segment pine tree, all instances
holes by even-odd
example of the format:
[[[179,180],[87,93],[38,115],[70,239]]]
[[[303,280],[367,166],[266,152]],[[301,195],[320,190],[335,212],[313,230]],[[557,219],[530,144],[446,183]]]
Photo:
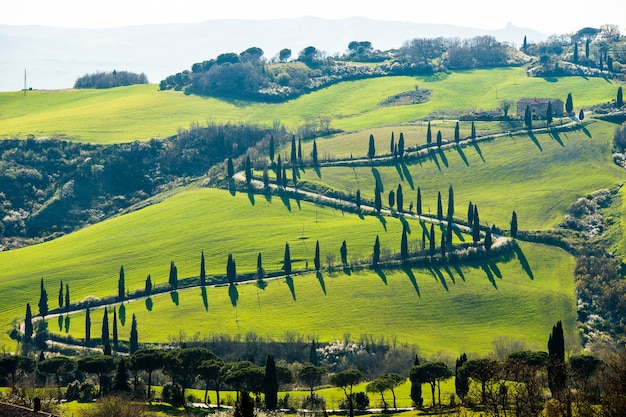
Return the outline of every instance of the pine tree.
[[[66,312],[69,312],[70,310],[70,296],[69,283],[66,283],[65,290],[65,306]]]
[[[129,350],[131,355],[135,353],[138,349],[138,338],[137,323],[135,314],[133,314],[132,317],[131,329],[130,333],[129,342]]]
[[[45,290],[43,278],[41,278],[40,287],[40,296],[38,304],[39,312],[39,314],[43,317],[45,317],[48,313],[48,298],[46,290]]]
[[[319,240],[316,241],[314,260],[314,266],[316,271],[319,271],[321,267],[321,262],[320,251]]]
[[[292,264],[291,266],[290,252],[289,245],[290,244],[286,243],[284,252],[283,269],[286,275],[290,275],[292,271]]]
[[[152,290],[152,286],[151,275],[149,274],[146,279],[145,282],[145,286],[144,291],[145,295],[150,295]]]
[[[397,152],[400,158],[404,158],[403,157],[405,150],[405,143],[404,136],[402,132],[400,132],[400,134],[398,142],[398,152]]]
[[[531,113],[530,108],[527,104],[525,111],[524,118],[524,122],[525,126],[529,129],[532,129],[532,117]]]
[[[417,189],[416,209],[416,213],[421,216],[422,214],[422,204],[421,191],[419,185]]]
[[[447,216],[449,222],[453,217],[454,215],[454,193],[452,185],[449,186],[448,205]]]
[[[120,357],[117,366],[114,381],[114,391],[117,393],[131,393],[131,388],[128,382],[129,377],[126,360],[124,357]]]
[[[403,226],[401,241],[401,247],[400,251],[401,255],[401,259],[404,261],[409,258],[408,257],[408,241],[407,230],[406,226]]]
[[[621,108],[623,105],[623,91],[621,86],[619,86],[617,91],[616,102],[615,104],[617,108]]]
[[[549,102],[546,111],[546,122],[548,126],[552,124],[553,120],[553,115],[552,106],[551,102]]]
[[[117,315],[117,311],[114,307],[113,312],[112,335],[113,339],[113,345],[116,349],[117,351],[118,345],[118,332]]]
[[[398,213],[403,211],[403,193],[401,184],[399,184],[396,193],[396,200],[397,204],[396,204]]]
[[[89,344],[91,335],[91,327],[90,310],[88,306],[86,310],[85,323],[85,340],[87,344]]]
[[[342,243],[340,250],[340,254],[342,263],[344,267],[344,268],[348,265],[347,256],[347,244],[345,240]]]
[[[30,303],[27,303],[26,308],[25,318],[24,329],[24,337],[28,340],[30,340],[33,334],[32,312],[31,311]]]
[[[374,136],[371,134],[370,133],[369,142],[368,151],[367,155],[368,159],[373,159],[375,155],[376,150],[375,149],[375,143]]]
[[[515,238],[517,237],[518,229],[517,215],[515,211],[513,211],[510,225],[510,229],[511,237]]]
[[[372,263],[372,264],[375,268],[378,264],[380,260],[380,242],[379,237],[377,234],[373,248]]]
[[[229,157],[227,161],[227,176],[228,178],[232,178],[234,175],[234,168],[232,158]]]
[[[170,268],[169,277],[169,281],[168,281],[171,288],[175,290],[178,288],[178,279],[177,268],[175,265],[174,261],[171,261]]]
[[[568,93],[565,105],[566,112],[570,115],[573,111],[573,101],[572,94],[570,93]]]
[[[460,142],[460,129],[459,122],[457,121],[455,126],[454,135],[454,139],[457,144]]]
[[[314,166],[317,166],[318,164],[318,153],[317,149],[316,140],[313,141],[312,157],[312,161]]]
[[[125,298],[125,276],[123,266],[121,266],[120,269],[119,273],[118,286],[118,301],[123,301]]]
[[[489,227],[486,231],[484,241],[484,246],[487,251],[489,251],[491,248],[493,243],[492,238],[491,230]]]
[[[470,137],[473,139],[477,138],[476,137],[476,130],[474,121],[472,121],[471,128],[471,132]]]
[[[438,131],[437,134],[437,147],[439,147],[439,149],[442,145],[442,135],[441,131]]]
[[[277,374],[276,367],[273,355],[268,355],[267,357],[265,369],[264,381],[263,385],[265,397],[265,405],[268,410],[276,410],[278,403],[278,379]]]
[[[274,136],[272,135],[270,136],[269,147],[269,156],[270,160],[273,164],[274,161],[275,153],[275,147]]]
[[[204,253],[202,250],[201,252],[200,269],[200,273],[199,277],[201,286],[205,286],[206,284],[206,279],[205,260]]]
[[[443,217],[442,200],[440,191],[438,191],[437,204],[437,219],[442,221]]]
[[[296,144],[295,135],[292,135],[291,146],[291,156],[290,160],[292,165],[296,165],[295,164],[297,160],[297,151]]]
[[[430,254],[432,257],[435,253],[436,246],[435,243],[435,234],[434,223],[431,223],[430,234],[430,249],[429,247]]]
[[[426,141],[429,146],[432,142],[432,137],[431,124],[429,120],[427,128]]]
[[[64,291],[63,282],[61,279],[60,284],[58,296],[58,300],[59,308],[62,308],[63,306],[64,298],[63,289]]]

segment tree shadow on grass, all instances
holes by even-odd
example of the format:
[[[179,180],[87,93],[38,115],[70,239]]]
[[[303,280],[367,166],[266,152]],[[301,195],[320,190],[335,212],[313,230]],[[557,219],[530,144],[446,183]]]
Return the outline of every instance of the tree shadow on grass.
[[[472,145],[481,159],[483,163],[486,163],[486,161],[483,155],[479,145],[477,141],[473,141]]]
[[[286,282],[290,290],[293,300],[296,301],[296,297],[294,283],[292,278],[289,274],[286,278]]]
[[[325,295],[327,294],[325,284],[323,277],[323,275],[321,272],[317,271],[316,274],[316,278],[317,278],[322,289]]]
[[[231,303],[233,307],[237,307],[238,300],[239,296],[237,287],[233,284],[235,283],[230,283],[229,285],[228,292]]]
[[[254,188],[250,185],[248,185],[247,195],[250,202],[253,207],[255,204]]]
[[[449,277],[453,284],[456,284],[456,281],[452,271],[448,265],[444,265],[444,267],[443,268]]]
[[[454,222],[452,226],[453,227],[453,231],[456,236],[461,242],[465,242],[465,236],[456,225]]]
[[[420,297],[421,299],[421,296],[418,284],[416,280],[416,278],[412,270],[409,266],[403,266],[402,269],[407,275],[413,285],[414,288],[419,298]]]
[[[439,148],[438,151],[438,153],[442,161],[442,163],[446,166],[444,167],[449,167],[449,164],[447,158],[443,149]]]
[[[470,166],[469,162],[461,146],[456,146],[456,149],[466,166]]]
[[[538,140],[532,131],[529,131],[528,134],[531,139],[533,142],[542,153],[543,150]]]
[[[564,147],[564,144],[560,137],[559,132],[556,130],[550,130],[550,136],[552,136],[557,143],[562,147]]]
[[[431,149],[429,149],[428,152],[429,159],[434,162],[438,170],[440,171],[442,170],[439,162],[435,152]]]
[[[151,298],[149,296],[147,299],[146,297],[145,303],[146,309],[151,312],[153,308],[153,302]]]
[[[66,315],[64,321],[65,334],[69,332],[71,320],[69,315]]]
[[[376,216],[382,225],[385,231],[387,231],[387,222],[385,218],[385,217],[380,214],[377,214]]]
[[[404,182],[404,175],[401,168],[400,164],[396,162],[395,165],[395,167],[401,181]]]
[[[235,182],[233,178],[230,178],[228,181],[228,188],[231,195],[231,196],[235,196],[236,195],[236,191]]]
[[[411,228],[409,222],[403,217],[405,216],[399,216],[399,219],[403,226],[407,230],[407,234],[411,235]]]
[[[379,190],[382,194],[384,191],[384,186],[380,173],[377,168],[373,167],[372,168],[372,173],[374,177]]]
[[[266,281],[264,279],[260,278],[258,279],[257,280],[257,287],[262,290],[264,290],[267,286],[268,285]]]
[[[515,249],[514,250],[515,254],[523,269],[527,274],[531,280],[534,280],[534,275],[528,262],[527,259],[521,249],[518,245],[515,245]]]
[[[452,266],[462,280],[465,281],[465,277],[463,272],[459,266],[457,265]]]
[[[494,288],[497,289],[498,289],[497,285],[495,281],[494,276],[491,270],[488,265],[489,264],[484,263],[480,265],[482,266],[481,267],[485,273],[488,279],[491,283]]]
[[[321,172],[319,165],[315,165],[314,170],[314,171],[318,177],[318,178],[322,179]]]
[[[208,298],[207,294],[206,287],[202,286],[201,289],[201,294],[205,311],[208,311]]]
[[[590,138],[592,138],[592,135],[590,131],[584,126],[583,125],[582,129],[585,134]]]
[[[495,275],[497,278],[502,279],[503,277],[501,272],[496,262],[492,261],[489,261],[488,265],[491,270]]]
[[[373,269],[381,279],[385,285],[389,285],[387,283],[387,277],[383,270],[382,269],[378,267],[374,267]]]
[[[118,313],[120,322],[122,326],[125,326],[126,320],[126,309],[124,304],[121,304],[119,308],[119,312]]]
[[[401,164],[402,170],[404,174],[406,180],[412,190],[414,190],[414,184],[413,179],[411,173],[408,168],[408,167],[404,161],[402,161]]]
[[[291,205],[289,197],[286,193],[280,193],[280,196],[281,200],[285,206],[288,210],[289,211],[291,211]]]
[[[438,267],[432,267],[428,269],[435,279],[441,283],[444,289],[448,292],[450,292],[449,291],[446,280]]]
[[[179,306],[179,295],[177,291],[175,290],[173,291],[171,291],[170,294],[172,301],[176,306]]]

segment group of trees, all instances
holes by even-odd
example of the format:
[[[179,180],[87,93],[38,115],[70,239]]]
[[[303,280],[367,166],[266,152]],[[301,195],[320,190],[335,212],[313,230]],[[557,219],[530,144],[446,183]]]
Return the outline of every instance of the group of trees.
[[[74,85],[74,88],[79,89],[94,88],[99,89],[133,85],[136,84],[148,84],[148,77],[143,73],[139,74],[126,71],[118,71],[114,70],[110,72],[97,72],[93,74],[87,74],[77,79]]]

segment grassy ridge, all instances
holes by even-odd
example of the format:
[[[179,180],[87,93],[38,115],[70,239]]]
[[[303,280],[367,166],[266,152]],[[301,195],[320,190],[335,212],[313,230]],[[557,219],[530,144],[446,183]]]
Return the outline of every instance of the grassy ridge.
[[[523,68],[501,68],[497,69],[456,72],[449,75],[441,74],[436,77],[389,77],[341,83],[285,103],[273,104],[236,102],[185,95],[181,92],[159,91],[155,85],[142,85],[103,90],[33,91],[24,95],[20,92],[0,93],[0,138],[13,137],[25,138],[29,135],[58,137],[101,143],[127,142],[174,135],[179,127],[187,128],[191,122],[252,122],[270,125],[277,119],[293,130],[308,120],[316,120],[321,115],[331,116],[333,127],[348,131],[413,121],[427,117],[431,112],[448,109],[497,109],[499,100],[505,98],[516,100],[522,97],[555,97],[563,99],[572,92],[575,108],[612,100],[618,87],[599,78],[564,77],[552,82],[539,78],[526,77]],[[430,101],[419,105],[384,107],[377,106],[383,99],[401,92],[414,89],[415,85],[433,90]]]

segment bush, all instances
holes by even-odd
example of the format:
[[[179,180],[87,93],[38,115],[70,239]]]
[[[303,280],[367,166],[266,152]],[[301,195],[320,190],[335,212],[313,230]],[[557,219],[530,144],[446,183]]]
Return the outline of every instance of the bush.
[[[115,396],[102,399],[92,407],[81,410],[80,416],[85,417],[108,417],[112,416],[121,417],[146,417],[151,415],[145,409],[142,405],[132,402],[124,397]]]
[[[303,400],[302,405],[302,409],[315,410],[325,410],[326,406],[326,402],[323,396],[313,394],[312,396],[308,396]]]
[[[181,385],[177,383],[168,383],[163,386],[162,395],[162,400],[173,405],[184,405],[185,400],[183,396],[183,391]]]
[[[95,389],[94,385],[88,382],[80,383],[77,379],[67,385],[66,396],[67,401],[91,402],[95,395]]]
[[[364,392],[358,392],[352,394],[354,408],[358,410],[364,410],[368,408],[370,400],[368,395]],[[342,409],[348,409],[349,405],[347,399],[345,399],[338,405]]]

